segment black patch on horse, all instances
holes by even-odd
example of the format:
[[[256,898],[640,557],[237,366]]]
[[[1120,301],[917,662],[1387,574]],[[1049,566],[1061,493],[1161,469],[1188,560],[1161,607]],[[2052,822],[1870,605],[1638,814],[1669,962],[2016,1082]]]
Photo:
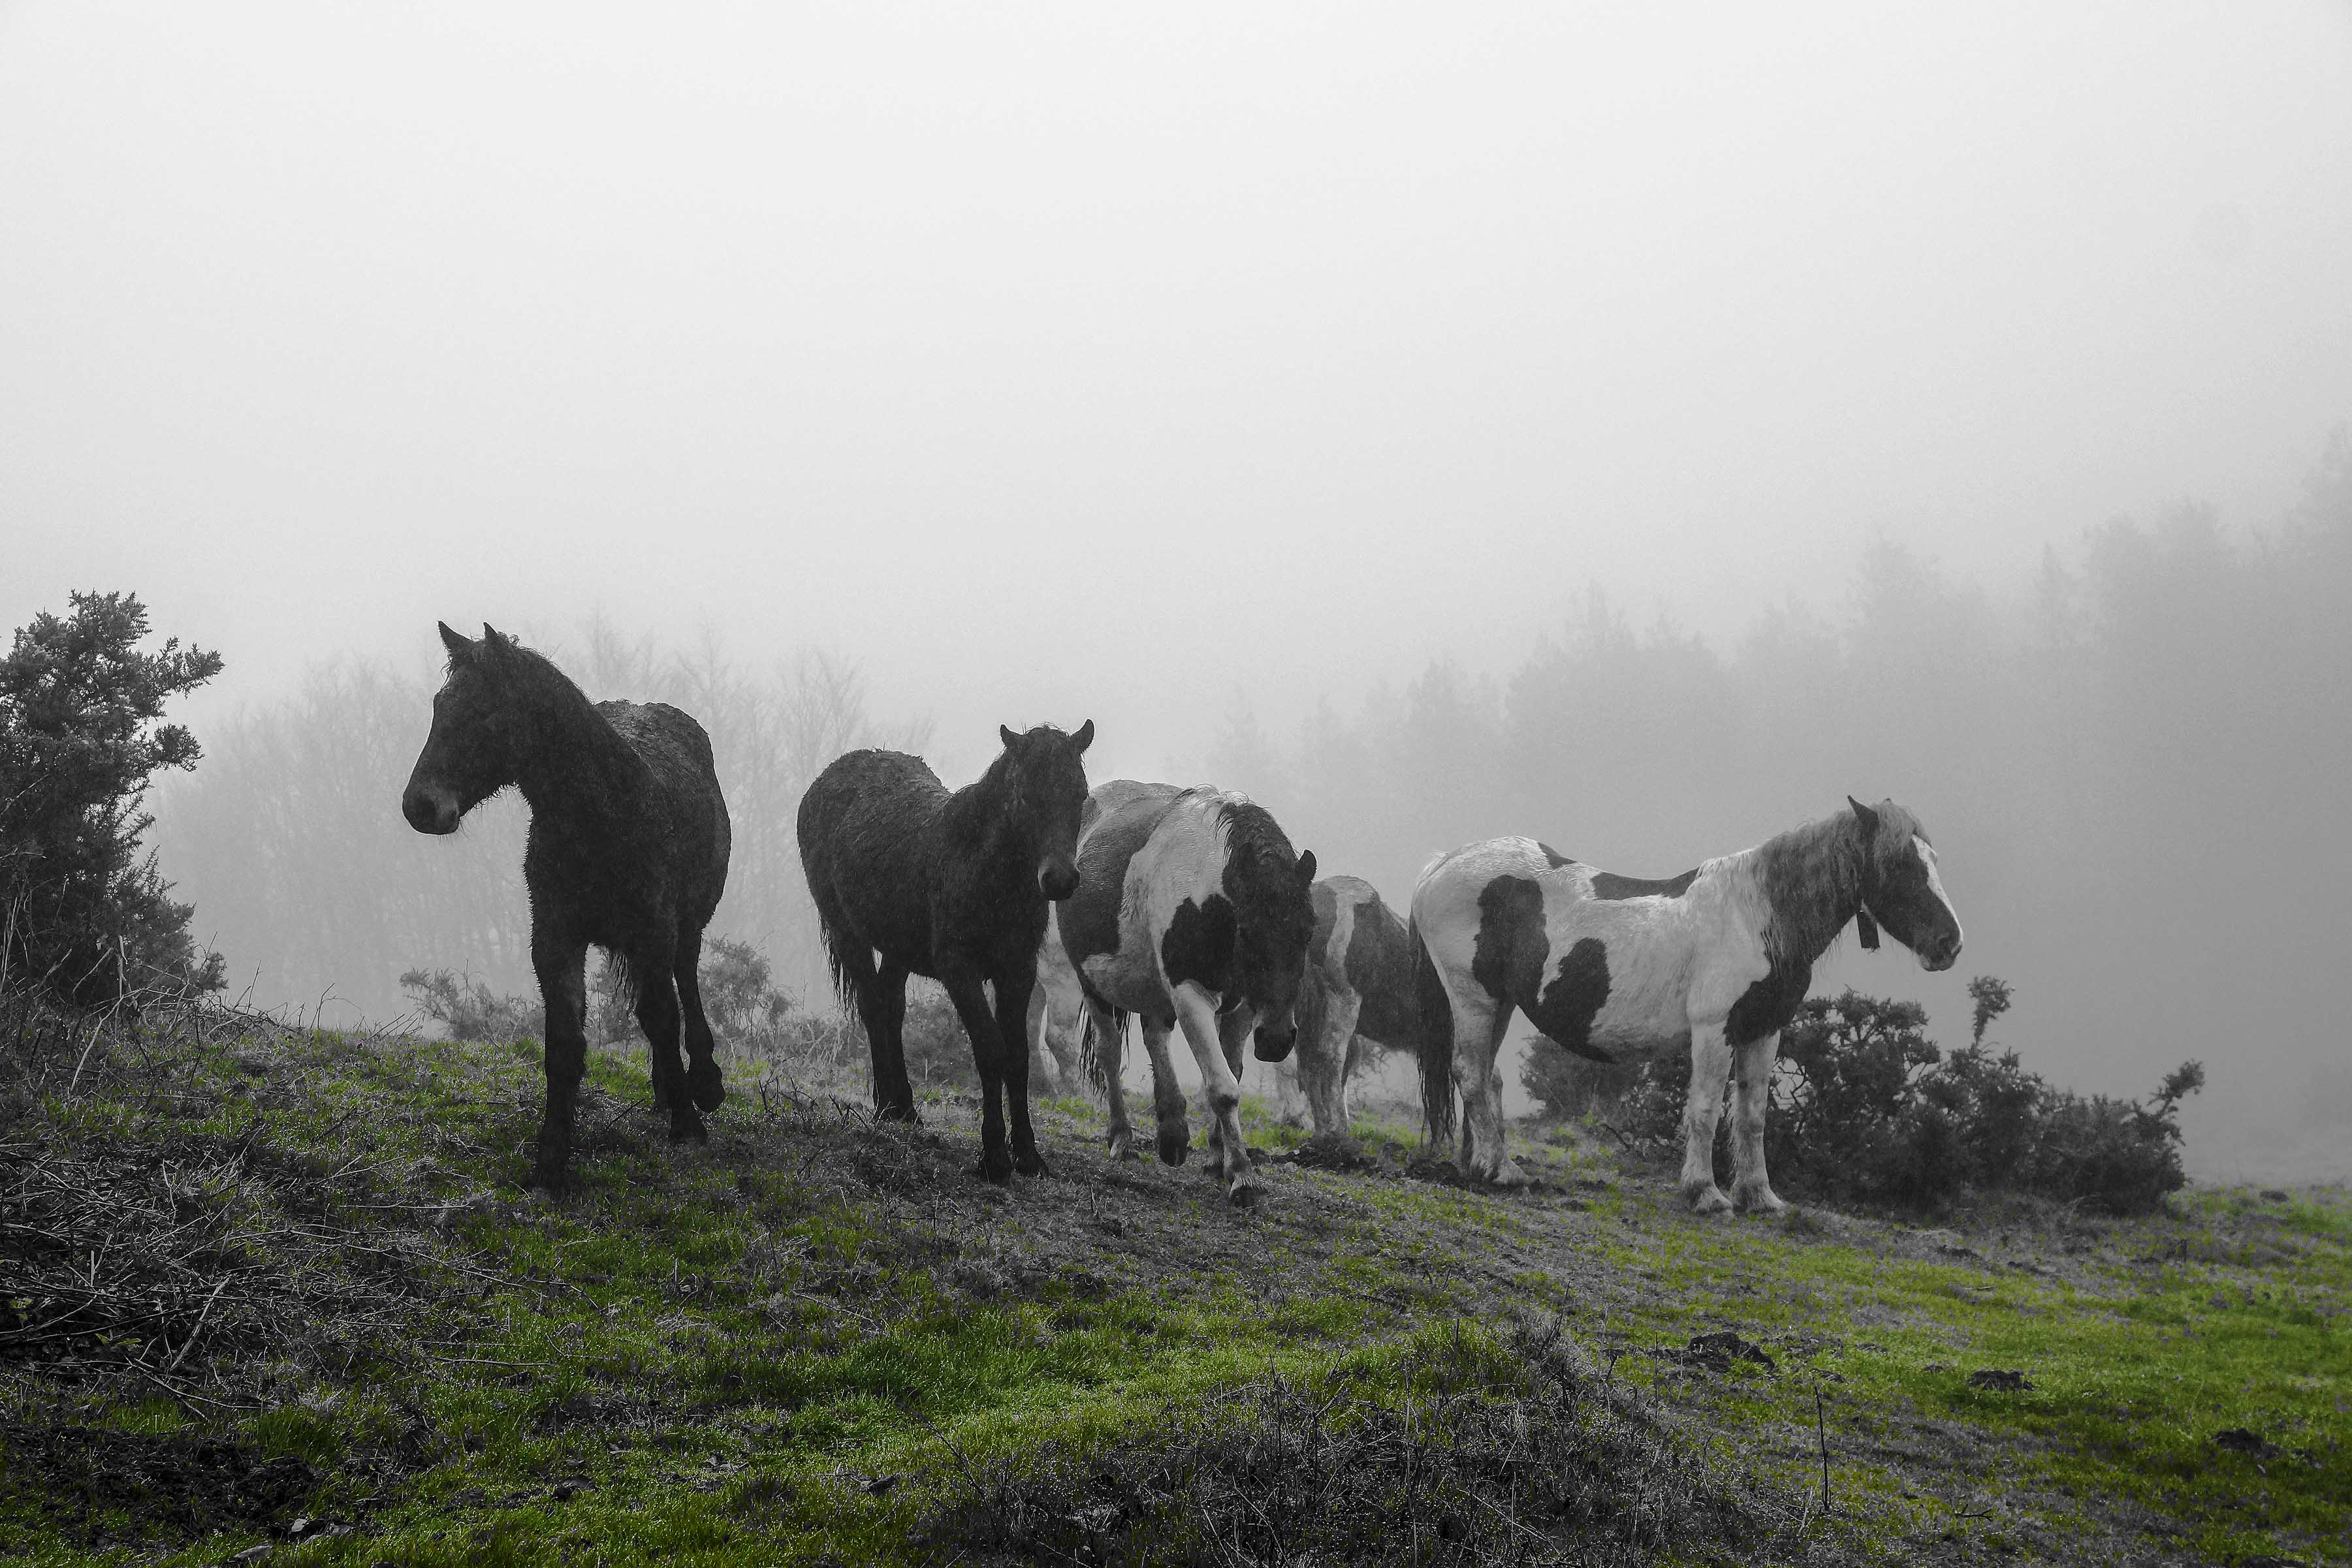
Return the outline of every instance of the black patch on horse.
[[[1590,1042],[1591,1026],[1610,994],[1611,983],[1604,943],[1590,936],[1575,942],[1560,961],[1556,976],[1526,1010],[1538,1030],[1570,1051],[1599,1062],[1612,1063],[1618,1059]]]
[[[1481,987],[1498,1002],[1534,998],[1549,954],[1541,887],[1529,878],[1504,873],[1491,881],[1479,895],[1480,925],[1475,939],[1472,975]]]
[[[1548,844],[1538,841],[1538,846],[1545,855],[1552,870],[1577,863],[1571,858],[1564,856]]]
[[[1698,874],[1697,867],[1672,878],[1653,880],[1627,877],[1606,872],[1594,872],[1591,876],[1591,896],[1600,900],[1615,901],[1651,896],[1679,898],[1685,894]]]
[[[1223,994],[1232,984],[1234,970],[1236,924],[1234,904],[1222,894],[1211,894],[1203,904],[1188,898],[1175,910],[1161,941],[1161,960],[1171,987],[1191,980],[1213,993]]]
[[[1799,956],[1771,953],[1772,944],[1768,940],[1768,957],[1772,967],[1765,977],[1753,983],[1734,1004],[1727,1018],[1726,1038],[1732,1046],[1745,1045],[1778,1032],[1791,1019],[1801,1006],[1810,986],[1811,965]]]
[[[1417,1049],[1422,1032],[1412,988],[1412,950],[1404,922],[1376,894],[1358,906],[1345,961],[1345,973],[1360,1003],[1356,1027],[1358,1034],[1395,1049]]]
[[[1057,905],[1058,928],[1066,952],[1083,980],[1085,959],[1095,955],[1116,954],[1120,945],[1119,915],[1129,865],[1165,816],[1172,794],[1157,800],[1136,800],[1113,809],[1095,825],[1081,845],[1077,858],[1080,876],[1079,891]]]

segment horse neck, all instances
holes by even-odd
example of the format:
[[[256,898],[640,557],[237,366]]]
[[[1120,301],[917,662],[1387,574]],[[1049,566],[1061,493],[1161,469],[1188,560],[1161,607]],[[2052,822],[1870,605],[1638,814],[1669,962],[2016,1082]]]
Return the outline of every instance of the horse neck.
[[[1738,857],[1749,860],[1766,906],[1766,938],[1775,956],[1810,965],[1818,959],[1861,907],[1864,852],[1860,826],[1849,813],[1839,813],[1781,833]]]
[[[551,678],[536,684],[527,699],[532,716],[533,748],[518,764],[516,784],[536,817],[543,813],[599,815],[614,808],[633,805],[643,790],[646,776],[645,761],[577,687],[550,666]]]
[[[942,808],[941,820],[950,841],[970,852],[978,870],[1001,871],[1024,881],[1031,873],[1037,857],[1035,829],[1013,812],[1009,760],[1002,755],[980,779],[952,794]]]

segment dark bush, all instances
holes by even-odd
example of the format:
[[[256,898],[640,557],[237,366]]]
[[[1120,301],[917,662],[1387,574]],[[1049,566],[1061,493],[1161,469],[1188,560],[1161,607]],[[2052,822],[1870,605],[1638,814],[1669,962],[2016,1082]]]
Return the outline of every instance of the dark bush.
[[[2202,1087],[2203,1069],[2192,1061],[2168,1076],[2147,1103],[2088,1096],[2051,1085],[2021,1065],[2016,1051],[1987,1048],[1983,1032],[2011,1004],[2007,984],[1981,976],[1969,986],[1975,1007],[1971,1043],[1947,1055],[1926,1035],[1927,1015],[1916,1004],[1845,992],[1835,999],[1810,998],[1784,1032],[1765,1141],[1775,1186],[1794,1196],[1934,1210],[1974,1191],[2022,1193],[2116,1213],[2145,1211],[2184,1185],[2178,1113],[2180,1100]],[[1685,1053],[1641,1068],[1602,1117],[1636,1146],[1679,1153],[1690,1073]],[[1730,1177],[1727,1127],[1717,1136],[1717,1179]]]
[[[193,768],[202,753],[187,728],[159,722],[165,702],[204,685],[221,667],[220,656],[168,640],[157,653],[139,650],[150,629],[145,608],[133,594],[72,593],[68,617],[44,612],[16,633],[12,649],[0,662],[0,981],[29,984],[79,1006],[105,1006],[140,993],[218,989],[224,967],[217,954],[199,957],[188,932],[192,907],[175,901],[142,841],[153,819],[140,809],[152,776],[163,768]]]
[[[420,1012],[434,1020],[450,1040],[499,1042],[543,1038],[543,1011],[538,998],[492,993],[485,980],[442,968],[406,970],[399,981]]]

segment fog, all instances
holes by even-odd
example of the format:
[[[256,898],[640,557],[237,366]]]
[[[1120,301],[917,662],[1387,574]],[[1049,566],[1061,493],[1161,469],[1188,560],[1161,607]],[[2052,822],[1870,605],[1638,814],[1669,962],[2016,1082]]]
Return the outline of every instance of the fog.
[[[257,998],[392,1008],[400,969],[441,961],[519,984],[512,802],[452,845],[408,836],[393,800],[424,733],[438,620],[517,631],[566,660],[593,696],[668,695],[711,723],[739,828],[729,923],[806,975],[788,815],[816,752],[865,738],[919,744],[952,782],[984,764],[999,723],[1097,721],[1093,774],[1219,779],[1257,792],[1331,870],[1366,873],[1400,901],[1428,852],[1480,833],[1523,830],[1631,873],[1673,873],[1858,795],[1895,794],[1930,824],[1970,941],[1953,976],[1845,951],[1822,981],[1922,998],[1951,1037],[1967,974],[1998,972],[2020,988],[2007,1040],[2053,1078],[2132,1093],[2190,1054],[2214,1071],[2189,1116],[2191,1165],[2229,1174],[2341,1174],[2352,1078],[2330,980],[2347,916],[2347,460],[2329,437],[2352,413],[2352,14],[2339,6],[1699,9],[983,8],[165,7],[0,4],[0,614],[13,627],[80,586],[136,589],[162,630],[222,651],[227,672],[186,709],[210,759],[159,796],[163,862]]]

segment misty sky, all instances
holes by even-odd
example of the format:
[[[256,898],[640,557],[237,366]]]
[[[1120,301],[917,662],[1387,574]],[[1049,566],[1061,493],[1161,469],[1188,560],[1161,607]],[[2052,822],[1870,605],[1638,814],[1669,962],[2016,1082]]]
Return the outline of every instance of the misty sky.
[[[1835,609],[1860,542],[1882,530],[1996,588],[2090,524],[2200,496],[2241,525],[2270,521],[2352,402],[2352,8],[2134,5],[1847,7],[432,6],[0,5],[0,617],[12,626],[76,586],[135,587],[166,628],[225,652],[224,705],[282,692],[309,661],[350,652],[427,663],[436,617],[562,635],[586,613],[687,639],[707,627],[754,661],[816,643],[863,661],[882,713],[932,715],[941,758],[979,760],[999,719],[1101,723],[1100,771],[1152,771],[1199,750],[1238,683],[1278,726],[1326,692],[1343,706],[1444,652],[1485,669],[1518,656],[1596,579],[1643,622],[1663,612],[1723,644],[1784,595]]]

